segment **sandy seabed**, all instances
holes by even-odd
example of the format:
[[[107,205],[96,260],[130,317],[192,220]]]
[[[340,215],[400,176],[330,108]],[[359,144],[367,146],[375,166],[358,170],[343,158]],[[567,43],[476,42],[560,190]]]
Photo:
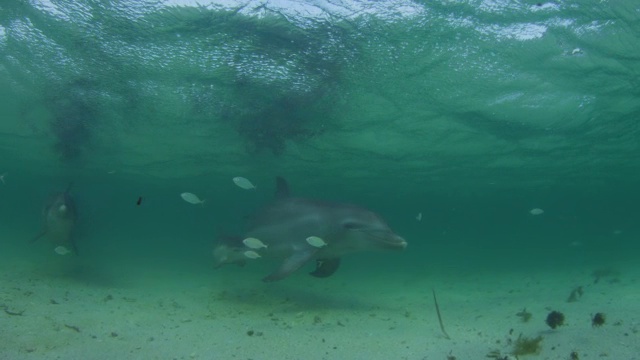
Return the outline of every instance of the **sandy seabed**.
[[[573,351],[582,359],[605,359],[628,360],[640,359],[640,271],[634,264],[622,265],[595,277],[593,267],[521,272],[418,271],[408,276],[404,273],[372,273],[349,266],[328,279],[314,279],[300,271],[283,281],[267,284],[260,281],[267,268],[249,266],[244,268],[228,267],[214,271],[210,268],[181,268],[175,264],[133,261],[102,265],[89,263],[81,258],[54,256],[49,260],[3,259],[0,268],[0,359],[7,359],[327,359],[440,359],[444,360],[489,359],[516,359],[511,354],[519,337],[532,339],[542,336],[539,353],[518,357],[534,359],[570,359]],[[545,323],[547,315],[552,309],[565,314],[565,324],[552,331]],[[444,323],[450,340],[441,333],[430,289],[436,289]],[[592,326],[592,317],[597,311],[606,314],[606,323],[599,327]],[[567,302],[571,290],[582,285],[583,295],[574,302]],[[526,322],[516,314],[525,309],[532,317]]]

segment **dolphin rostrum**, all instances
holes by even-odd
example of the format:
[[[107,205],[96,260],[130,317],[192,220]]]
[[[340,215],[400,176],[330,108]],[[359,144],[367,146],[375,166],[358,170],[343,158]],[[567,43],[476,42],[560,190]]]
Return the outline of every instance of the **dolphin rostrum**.
[[[281,280],[311,261],[316,261],[316,269],[309,274],[318,277],[328,277],[338,269],[341,257],[348,253],[371,250],[404,250],[408,243],[401,237],[394,233],[380,217],[367,209],[347,204],[327,202],[303,198],[290,197],[287,181],[277,176],[276,200],[261,210],[251,222],[245,237],[258,239],[267,246],[254,250],[247,248],[243,243],[241,238],[225,238],[219,241],[213,251],[217,267],[230,263],[244,264],[248,259],[247,251],[255,257],[256,252],[262,257],[282,260],[280,267],[262,280],[268,282]],[[315,241],[309,241],[308,237],[314,237]]]
[[[77,219],[77,211],[74,199],[70,194],[71,184],[64,192],[55,194],[48,200],[43,208],[42,214],[43,220],[43,226],[42,230],[37,236],[32,239],[32,243],[45,236],[57,246],[69,246],[77,255],[77,247],[74,240],[73,234]]]

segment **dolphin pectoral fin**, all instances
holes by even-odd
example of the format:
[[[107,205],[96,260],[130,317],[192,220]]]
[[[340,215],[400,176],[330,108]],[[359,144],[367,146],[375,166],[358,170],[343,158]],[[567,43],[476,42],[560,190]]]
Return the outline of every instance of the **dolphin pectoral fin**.
[[[275,281],[280,280],[288,276],[293,272],[297,270],[312,258],[315,253],[315,249],[314,251],[303,251],[297,252],[285,259],[281,266],[274,272],[269,275],[262,280],[266,282],[271,282]]]
[[[47,231],[46,228],[45,230],[43,230],[30,240],[30,243],[33,243],[39,239],[46,235]]]
[[[308,274],[320,278],[325,278],[330,276],[339,268],[341,259],[339,258],[331,258],[327,259],[318,259],[316,262],[316,269]]]

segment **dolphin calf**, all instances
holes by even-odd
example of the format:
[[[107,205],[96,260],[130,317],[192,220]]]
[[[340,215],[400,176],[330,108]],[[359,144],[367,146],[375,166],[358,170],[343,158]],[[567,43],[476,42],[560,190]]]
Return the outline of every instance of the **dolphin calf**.
[[[75,202],[70,194],[70,185],[64,192],[55,194],[46,202],[42,212],[43,222],[43,226],[42,230],[37,236],[32,239],[32,243],[45,236],[57,246],[68,246],[77,254],[77,247],[74,239],[73,234],[77,219],[77,211]]]
[[[316,261],[316,268],[310,274],[316,277],[328,277],[338,269],[342,256],[349,253],[373,250],[404,250],[408,243],[401,237],[394,233],[380,217],[371,211],[353,205],[320,201],[311,199],[290,197],[288,183],[282,177],[276,177],[276,200],[261,210],[251,221],[243,243],[242,238],[227,237],[219,241],[213,251],[217,267],[230,263],[243,264],[249,259],[253,259],[257,257],[274,258],[282,261],[280,267],[262,280],[270,282],[283,279],[307,263]],[[257,249],[251,249],[246,246],[248,238],[266,245]]]

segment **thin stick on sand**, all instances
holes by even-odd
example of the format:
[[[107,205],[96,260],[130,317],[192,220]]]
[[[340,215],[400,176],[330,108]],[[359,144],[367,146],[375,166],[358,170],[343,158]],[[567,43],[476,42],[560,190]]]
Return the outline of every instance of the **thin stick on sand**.
[[[432,288],[433,297],[436,310],[439,322],[440,328],[446,339],[451,339],[449,335],[447,333],[443,324],[443,322],[440,311],[436,296],[435,290],[433,289]]]

